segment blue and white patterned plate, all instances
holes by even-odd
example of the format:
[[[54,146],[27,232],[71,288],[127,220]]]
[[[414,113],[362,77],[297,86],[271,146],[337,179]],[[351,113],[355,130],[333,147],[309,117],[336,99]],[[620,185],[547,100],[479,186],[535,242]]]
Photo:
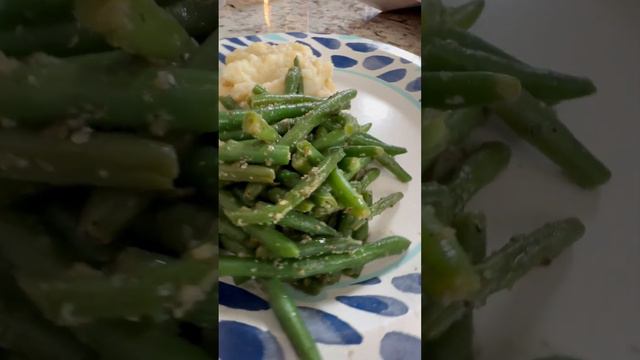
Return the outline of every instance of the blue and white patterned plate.
[[[223,67],[227,53],[255,42],[283,43],[296,41],[310,47],[314,55],[332,61],[335,67],[334,80],[338,89],[353,88],[359,90],[350,110],[362,123],[373,123],[371,133],[387,142],[407,147],[410,153],[397,157],[398,161],[415,179],[408,184],[402,184],[385,172],[374,184],[372,190],[376,198],[398,191],[404,192],[405,196],[401,202],[371,223],[371,239],[376,240],[392,234],[405,236],[413,242],[405,256],[381,260],[366,267],[360,279],[343,278],[341,282],[326,289],[320,296],[312,297],[293,291],[302,314],[325,359],[351,359],[420,360],[421,273],[420,256],[420,57],[389,45],[354,36],[300,33],[254,35],[220,40],[219,61]],[[263,292],[254,283],[236,287],[230,279],[222,278],[220,285],[220,319],[219,328],[221,360],[266,360],[297,359],[294,351],[270,309]]]

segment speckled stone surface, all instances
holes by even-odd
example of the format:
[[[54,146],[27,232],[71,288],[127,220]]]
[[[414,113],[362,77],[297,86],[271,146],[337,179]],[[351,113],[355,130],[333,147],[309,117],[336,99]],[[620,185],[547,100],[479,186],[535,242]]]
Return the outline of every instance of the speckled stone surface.
[[[418,8],[408,9],[382,13],[378,10],[356,0],[228,0],[219,15],[221,37],[243,36],[257,33],[298,31],[305,32],[332,33],[356,35],[390,44],[411,52],[420,56],[420,13]]]

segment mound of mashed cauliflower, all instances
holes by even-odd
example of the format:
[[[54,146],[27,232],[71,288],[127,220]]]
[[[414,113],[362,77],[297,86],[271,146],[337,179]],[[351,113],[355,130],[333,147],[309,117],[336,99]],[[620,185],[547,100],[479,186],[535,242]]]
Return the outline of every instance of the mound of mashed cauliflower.
[[[285,77],[296,56],[298,56],[304,83],[304,91],[306,95],[325,97],[335,93],[335,86],[333,82],[333,66],[330,62],[316,58],[308,47],[302,44],[294,43],[271,45],[264,43],[255,43],[246,48],[235,50],[226,57],[226,65],[222,71],[220,86],[220,95],[225,96],[229,95],[241,103],[245,103],[255,85],[260,84],[273,94],[284,94],[284,87]]]

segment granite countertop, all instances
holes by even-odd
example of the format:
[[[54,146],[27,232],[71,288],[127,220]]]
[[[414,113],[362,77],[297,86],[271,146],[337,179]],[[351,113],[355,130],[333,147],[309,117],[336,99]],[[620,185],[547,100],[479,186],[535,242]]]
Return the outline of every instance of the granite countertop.
[[[227,0],[226,5],[221,9],[219,17],[220,21],[219,27],[221,37],[228,37],[270,32],[289,32],[293,31],[327,33],[334,33],[356,35],[390,44],[411,52],[420,56],[420,13],[418,8],[408,9],[382,13],[378,10],[356,0]]]

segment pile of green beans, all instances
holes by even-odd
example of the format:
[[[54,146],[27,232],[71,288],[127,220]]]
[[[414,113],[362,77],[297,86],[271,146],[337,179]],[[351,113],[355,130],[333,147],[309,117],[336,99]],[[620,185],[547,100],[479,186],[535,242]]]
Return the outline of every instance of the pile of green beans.
[[[0,357],[15,359],[64,360],[96,359],[113,360],[166,359],[204,360],[217,357],[217,264],[218,254],[217,197],[204,190],[203,185],[218,189],[216,173],[202,173],[201,156],[207,155],[204,164],[217,163],[216,149],[210,146],[217,130],[217,1],[205,0],[85,0],[5,0],[0,2],[0,249]]]
[[[468,31],[484,9],[484,0],[473,0],[458,7],[447,7],[439,0],[425,0],[423,4],[423,55],[422,200],[423,282],[425,289],[423,296],[423,359],[473,360],[473,310],[484,305],[490,295],[511,287],[535,267],[548,264],[582,236],[586,230],[580,220],[573,218],[550,222],[526,234],[515,235],[507,244],[486,257],[486,238],[487,220],[482,213],[465,210],[465,205],[479,191],[495,179],[508,165],[512,153],[507,145],[496,141],[473,145],[468,139],[473,130],[484,125],[492,115],[501,120],[521,138],[535,147],[561,168],[570,180],[580,187],[592,189],[607,183],[611,175],[609,169],[575,138],[568,128],[560,121],[552,106],[562,101],[593,94],[597,89],[589,79],[539,69],[527,64]]]
[[[284,330],[301,359],[321,359],[318,349],[288,293],[285,282],[306,293],[317,294],[324,287],[338,282],[341,275],[358,277],[364,265],[379,258],[403,253],[409,247],[409,241],[399,236],[392,236],[373,242],[369,241],[368,224],[371,219],[399,202],[403,196],[400,191],[375,200],[369,187],[380,175],[381,169],[369,165],[376,162],[403,183],[412,179],[393,157],[408,151],[403,148],[387,144],[367,133],[371,125],[362,125],[344,110],[356,95],[356,90],[343,90],[325,99],[304,95],[301,72],[296,58],[285,79],[286,95],[269,94],[258,84],[244,107],[227,96],[219,99],[228,111],[220,113],[219,179],[220,223],[220,246],[222,252],[219,263],[219,276],[232,276],[237,284],[253,279],[261,283]]]

